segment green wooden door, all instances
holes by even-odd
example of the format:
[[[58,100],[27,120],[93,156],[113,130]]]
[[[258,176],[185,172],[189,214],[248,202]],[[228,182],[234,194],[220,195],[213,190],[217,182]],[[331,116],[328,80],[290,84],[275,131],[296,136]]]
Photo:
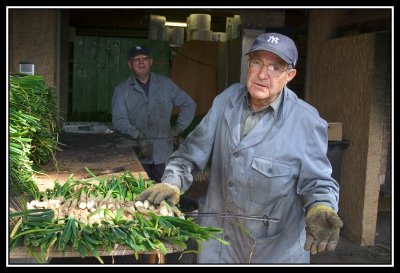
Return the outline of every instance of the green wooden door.
[[[145,45],[150,48],[154,59],[152,69],[152,71],[163,75],[170,76],[169,55],[169,43],[166,41],[159,41],[138,39],[107,37],[83,36],[76,36],[74,41],[73,64],[72,112],[69,116],[69,121],[111,121],[111,101],[114,87],[121,81],[127,78],[132,73],[127,64],[127,55],[130,48],[136,45]]]

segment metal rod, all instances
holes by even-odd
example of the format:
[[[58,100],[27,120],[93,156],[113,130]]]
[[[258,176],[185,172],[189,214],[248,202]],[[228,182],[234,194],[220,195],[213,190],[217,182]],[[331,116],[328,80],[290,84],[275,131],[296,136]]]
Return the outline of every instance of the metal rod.
[[[249,216],[237,214],[227,213],[185,213],[184,215],[187,217],[202,217],[219,216],[223,218],[235,218],[251,220],[263,221],[274,222],[280,222],[280,220],[276,218],[272,218],[265,216],[267,215],[259,216]]]

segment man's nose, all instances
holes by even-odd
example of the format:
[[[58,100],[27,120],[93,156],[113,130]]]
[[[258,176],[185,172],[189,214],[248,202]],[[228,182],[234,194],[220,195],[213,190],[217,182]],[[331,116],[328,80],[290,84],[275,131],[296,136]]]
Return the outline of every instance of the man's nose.
[[[269,77],[269,73],[268,68],[267,66],[263,65],[260,69],[258,73],[258,74],[260,78],[265,78]]]

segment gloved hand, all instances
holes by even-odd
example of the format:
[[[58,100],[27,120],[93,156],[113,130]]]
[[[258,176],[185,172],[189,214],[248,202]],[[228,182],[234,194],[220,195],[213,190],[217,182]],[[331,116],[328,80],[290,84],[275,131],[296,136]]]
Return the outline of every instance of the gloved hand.
[[[316,205],[309,208],[306,217],[306,232],[307,236],[306,241],[304,247],[305,250],[311,250],[311,254],[316,254],[317,252],[330,251],[334,251],[338,242],[340,229],[343,225],[342,221],[335,211],[330,207],[326,205]]]
[[[171,129],[173,137],[176,137],[183,131],[180,129],[176,126],[175,126]]]
[[[152,158],[153,150],[153,144],[151,140],[145,139],[139,139],[139,152],[138,156],[139,158],[150,159]]]
[[[169,204],[173,206],[175,205],[179,202],[180,196],[180,192],[179,188],[173,185],[166,183],[158,183],[154,185],[143,191],[136,199],[136,201],[142,201],[142,202],[147,199],[150,203],[156,204],[160,204],[163,200],[166,200]]]
[[[176,150],[185,139],[182,137],[175,137],[174,140],[174,150]]]
[[[134,145],[134,149],[136,154],[139,159],[146,159],[150,160],[152,157],[153,148],[153,144],[151,140],[138,138],[140,139],[137,139]]]

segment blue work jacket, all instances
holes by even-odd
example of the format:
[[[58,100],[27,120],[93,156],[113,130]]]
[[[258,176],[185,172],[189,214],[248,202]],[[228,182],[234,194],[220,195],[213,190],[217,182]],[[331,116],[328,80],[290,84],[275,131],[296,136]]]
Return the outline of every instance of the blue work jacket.
[[[277,223],[273,221],[267,225],[262,221],[250,220],[236,218],[210,217],[201,218],[201,225],[221,227],[225,232],[224,238],[232,244],[226,246],[215,240],[211,239],[203,243],[203,249],[198,256],[198,263],[309,263],[310,259],[309,252],[303,249],[306,238],[305,225],[305,212],[310,205],[319,203],[329,205],[337,212],[338,207],[339,185],[331,176],[332,168],[326,154],[328,145],[327,132],[327,122],[320,117],[316,109],[297,97],[295,93],[286,87],[284,89],[282,103],[273,117],[273,122],[266,121],[272,115],[265,115],[249,133],[240,141],[240,123],[248,88],[243,84],[234,84],[215,98],[212,107],[202,121],[171,156],[168,163],[183,159],[190,162],[193,167],[192,175],[204,169],[211,158],[211,171],[205,203],[200,206],[200,212],[224,212],[252,216],[266,216],[281,220]],[[186,191],[193,182],[181,175],[167,181]],[[177,170],[177,174],[183,170]]]
[[[195,114],[196,104],[190,96],[180,88],[169,78],[164,76],[151,73],[149,91],[147,95],[137,82],[136,78],[133,75],[115,87],[112,100],[112,121],[114,129],[135,139],[141,134],[143,138],[150,139],[153,143],[153,155],[151,160],[140,160],[144,164],[152,163],[157,164],[165,163],[167,159],[173,151],[173,138],[186,129],[190,124]],[[179,109],[179,114],[174,128],[171,128],[171,117],[174,105]]]

